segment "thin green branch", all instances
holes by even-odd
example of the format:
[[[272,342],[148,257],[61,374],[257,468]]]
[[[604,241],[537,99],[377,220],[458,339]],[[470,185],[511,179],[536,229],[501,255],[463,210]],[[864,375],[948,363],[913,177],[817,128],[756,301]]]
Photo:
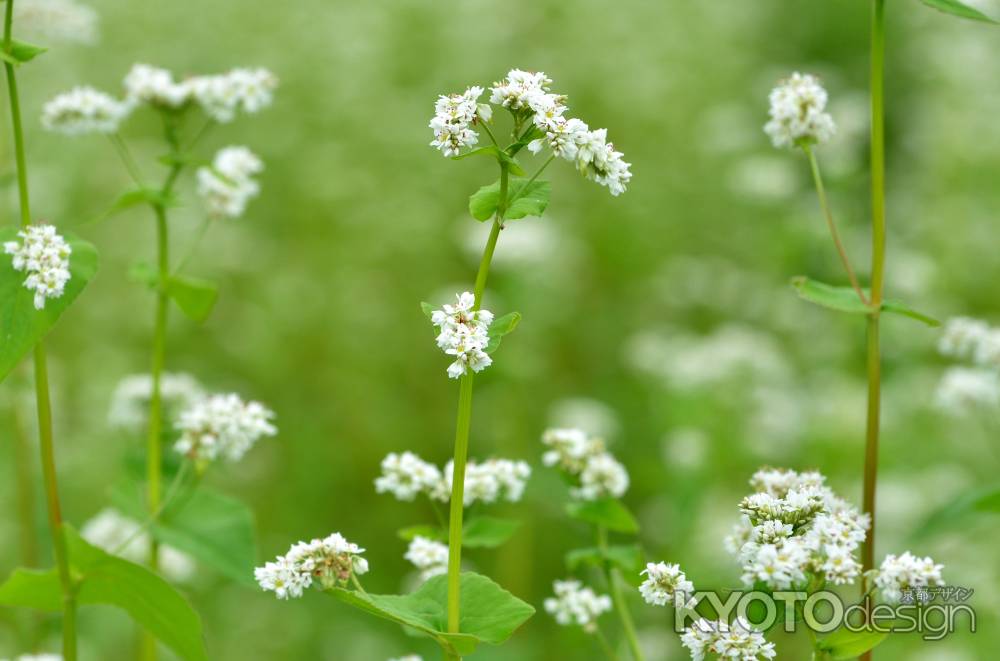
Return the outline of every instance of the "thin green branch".
[[[621,577],[617,568],[610,565],[607,559],[608,553],[608,539],[607,530],[602,526],[597,526],[597,543],[603,557],[603,568],[609,587],[613,604],[621,622],[624,633],[632,655],[635,661],[643,661],[644,657],[638,639],[634,623],[620,586]]]

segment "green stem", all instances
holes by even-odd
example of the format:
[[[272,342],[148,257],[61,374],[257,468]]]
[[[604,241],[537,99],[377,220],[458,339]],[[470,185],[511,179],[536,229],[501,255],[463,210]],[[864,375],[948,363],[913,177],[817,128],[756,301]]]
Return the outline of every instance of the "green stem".
[[[120,134],[116,132],[108,135],[109,139],[120,157],[127,171],[134,182],[140,187],[144,187],[143,177],[137,163]]]
[[[34,348],[34,364],[40,455],[47,502],[48,518],[63,599],[63,657],[65,661],[75,661],[77,657],[75,587],[71,578],[65,530],[63,524],[60,505],[54,451],[51,404],[49,390],[46,355],[43,343],[39,341]],[[8,86],[16,164],[21,226],[26,227],[31,223],[31,215],[24,142],[17,82],[14,67],[9,61],[4,63]],[[4,22],[4,51],[10,53],[12,41],[13,0],[7,0]]]
[[[602,631],[598,628],[594,631],[594,635],[605,654],[611,661],[619,661],[619,657]]]
[[[807,143],[803,148],[809,160],[813,178],[822,210],[837,251],[853,288],[862,302],[867,305],[869,301],[860,286],[843,244],[828,202],[824,184],[814,150]]]
[[[173,499],[181,492],[181,486],[187,474],[191,462],[185,462],[181,467],[168,487],[158,510],[149,516],[137,526],[136,530],[111,551],[111,555],[120,555],[137,539],[143,534],[147,532],[174,500]]]
[[[460,633],[460,574],[464,503],[464,484],[467,459],[471,418],[473,383],[473,374],[469,371],[461,377],[457,418],[449,524],[448,601],[448,632]],[[480,309],[492,259],[502,225],[508,191],[509,174],[506,165],[501,164],[499,206],[480,264],[474,287],[475,309]],[[446,659],[456,659],[461,658],[446,651]]]
[[[23,566],[33,568],[38,567],[38,552],[35,528],[35,501],[33,488],[29,440],[21,420],[18,402],[13,401],[10,411],[10,420],[13,436],[15,476],[21,540],[21,554]]]
[[[872,11],[870,84],[871,88],[871,169],[872,244],[871,304],[873,309],[868,318],[866,355],[868,382],[868,394],[863,494],[863,510],[870,518],[871,528],[862,549],[862,571],[868,571],[874,567],[874,551],[876,539],[876,520],[875,511],[881,395],[881,365],[879,327],[879,311],[883,298],[886,234],[884,100],[885,0],[873,0]],[[870,651],[860,657],[868,661],[873,657]],[[867,591],[867,581],[862,581],[862,591]]]
[[[621,580],[620,573],[617,568],[612,566],[605,559],[604,564],[604,570],[611,594],[612,601],[620,619],[630,650],[635,661],[643,661],[644,657],[638,639],[635,626],[621,590]],[[597,526],[597,533],[598,546],[603,556],[607,559],[608,551],[608,538],[606,529],[602,526]]]

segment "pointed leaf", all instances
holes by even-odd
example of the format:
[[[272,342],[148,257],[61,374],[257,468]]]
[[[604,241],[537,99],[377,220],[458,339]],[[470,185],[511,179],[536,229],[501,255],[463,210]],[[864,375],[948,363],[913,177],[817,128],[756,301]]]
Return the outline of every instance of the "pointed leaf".
[[[171,275],[168,281],[168,293],[184,314],[193,320],[200,323],[205,321],[210,314],[218,298],[218,288],[215,283],[203,279],[179,275]]]
[[[47,48],[16,40],[12,40],[8,51],[0,48],[0,59],[16,66],[32,60],[39,55],[47,51]]]
[[[574,501],[567,504],[566,510],[569,516],[598,526],[602,526],[610,530],[625,533],[637,533],[639,528],[638,523],[634,516],[618,499],[609,498],[592,501]]]
[[[33,302],[33,292],[24,287],[26,273],[14,270],[11,256],[0,251],[0,382],[11,370],[54,326],[62,314],[74,301],[97,271],[98,261],[97,252],[92,245],[68,233],[61,233],[72,249],[70,257],[70,278],[61,297],[47,299],[43,310],[35,310]],[[6,241],[18,240],[16,228],[0,228],[0,246]]]
[[[119,196],[97,221],[104,220],[131,208],[142,205],[161,206],[167,208],[177,206],[176,200],[172,195],[164,197],[159,189],[143,187],[126,191]]]
[[[856,633],[845,629],[840,629],[817,641],[818,649],[834,660],[850,659],[855,658],[872,649],[884,641],[888,634],[884,632],[862,631]]]
[[[934,8],[942,12],[963,18],[992,23],[997,23],[997,21],[979,11],[979,10],[960,0],[920,0],[926,5]]]
[[[850,287],[836,287],[809,278],[805,276],[798,276],[792,279],[792,286],[800,297],[805,300],[818,305],[839,311],[857,314],[867,314],[871,313],[871,308],[860,300],[857,293]]]
[[[470,548],[495,548],[506,542],[520,527],[522,523],[518,520],[484,516],[470,519],[465,525],[463,531],[463,546]]]
[[[499,159],[499,151],[496,146],[491,145],[482,147],[451,157],[454,160],[462,160],[469,157],[476,156],[491,156]]]
[[[518,312],[513,312],[494,320],[488,330],[489,341],[485,350],[486,353],[491,354],[495,352],[500,345],[502,337],[513,331],[521,321],[522,315]]]
[[[508,190],[508,207],[504,215],[504,220],[513,220],[523,218],[527,216],[541,216],[548,205],[551,189],[550,183],[546,181],[534,181],[528,184],[526,179],[515,177],[509,179]],[[497,206],[500,198],[500,184],[499,180],[492,184],[482,187],[470,197],[469,208],[471,215],[478,220],[485,221],[493,217],[497,210]]]
[[[893,299],[884,301],[882,305],[882,311],[908,317],[914,319],[932,327],[939,327],[941,324],[939,320],[911,308],[901,301]]]

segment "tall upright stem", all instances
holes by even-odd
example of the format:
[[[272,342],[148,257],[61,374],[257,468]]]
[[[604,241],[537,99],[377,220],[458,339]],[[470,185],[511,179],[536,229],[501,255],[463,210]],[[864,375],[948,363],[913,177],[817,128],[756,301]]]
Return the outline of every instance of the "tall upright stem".
[[[63,657],[65,661],[75,661],[77,657],[75,588],[71,577],[65,532],[61,514],[54,451],[51,405],[49,390],[46,356],[43,343],[39,341],[34,348],[33,356],[39,435],[40,456],[47,503],[48,519],[63,599]],[[20,223],[23,228],[31,224],[31,215],[24,142],[17,83],[13,65],[6,60],[4,65],[7,78],[15,154],[20,213]],[[7,0],[5,11],[3,48],[8,54],[11,50],[12,38],[13,6],[14,0]]]
[[[871,35],[871,176],[872,232],[871,312],[867,324],[867,355],[868,396],[863,496],[863,510],[870,517],[871,527],[862,550],[862,570],[866,571],[874,568],[874,551],[876,539],[876,491],[879,435],[880,428],[881,368],[879,328],[879,312],[883,299],[886,228],[885,193],[884,87],[884,57],[885,47],[884,22],[885,0],[873,0]],[[871,660],[871,651],[861,657]],[[862,584],[863,593],[867,592],[866,580]]]
[[[622,627],[632,655],[635,661],[643,661],[644,657],[638,639],[634,623],[621,589],[621,579],[619,570],[605,561],[604,570],[611,594],[612,601],[621,621]],[[607,557],[608,549],[607,532],[605,528],[598,526],[597,535],[598,546],[603,556]]]
[[[461,377],[456,428],[449,524],[448,599],[448,632],[460,633],[460,576],[464,502],[464,486],[471,420],[473,381],[473,374],[468,372]],[[509,173],[505,164],[501,164],[499,205],[479,267],[474,287],[475,310],[480,308],[494,252],[502,225],[508,192]],[[457,655],[446,653],[446,659],[459,659]]]

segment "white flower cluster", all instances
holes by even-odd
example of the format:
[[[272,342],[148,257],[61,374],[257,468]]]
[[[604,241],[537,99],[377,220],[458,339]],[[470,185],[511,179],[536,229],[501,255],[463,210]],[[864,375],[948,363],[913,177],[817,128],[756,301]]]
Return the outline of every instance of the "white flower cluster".
[[[63,661],[63,657],[59,654],[42,653],[40,654],[31,654],[21,655],[15,658],[13,661]],[[1,661],[7,661],[5,658]]]
[[[825,478],[817,472],[798,473],[790,470],[762,469],[749,482],[757,492],[743,499],[739,506],[743,515],[733,534],[726,541],[727,548],[738,556],[743,568],[742,580],[749,586],[761,581],[771,589],[780,590],[803,586],[811,576],[839,585],[851,583],[858,577],[861,567],[854,554],[865,538],[869,524],[868,518],[824,484]]]
[[[209,462],[221,457],[229,461],[238,461],[263,436],[274,436],[278,431],[270,421],[275,414],[258,402],[244,402],[237,394],[214,395],[201,399],[181,413],[176,428],[183,434],[174,446],[175,450],[199,463]]]
[[[763,128],[777,148],[823,143],[829,140],[835,132],[835,126],[832,118],[825,110],[828,98],[827,93],[815,76],[795,72],[787,79],[781,82],[770,94],[770,120]]]
[[[305,589],[317,582],[324,590],[346,584],[353,575],[362,575],[368,572],[368,561],[359,555],[365,551],[356,544],[348,542],[340,533],[334,533],[323,539],[314,539],[309,542],[299,542],[292,546],[286,555],[278,556],[275,560],[255,569],[255,578],[264,591],[273,591],[279,600],[301,597]]]
[[[685,606],[694,591],[694,584],[687,579],[685,574],[680,568],[678,564],[661,563],[647,563],[646,568],[641,573],[647,577],[639,587],[640,594],[649,605],[663,606],[672,601],[677,607]]]
[[[944,585],[941,574],[944,565],[937,564],[929,557],[919,558],[907,551],[898,556],[891,554],[887,555],[879,569],[874,572],[875,582],[886,602],[893,603],[899,603],[905,591],[927,587]]]
[[[152,380],[150,374],[136,374],[124,377],[117,385],[112,395],[108,416],[108,423],[113,427],[134,431],[142,430],[147,425],[149,404],[152,392]],[[204,397],[205,393],[200,384],[192,375],[184,373],[163,373],[160,380],[160,389],[161,403],[165,413],[165,419],[172,419],[175,414],[188,407]]]
[[[630,165],[607,139],[607,128],[592,130],[582,120],[563,117],[568,109],[565,96],[550,92],[551,80],[542,72],[530,72],[514,69],[502,80],[493,84],[490,90],[490,103],[508,109],[519,123],[528,120],[539,137],[528,143],[528,149],[536,154],[546,147],[552,149],[554,155],[574,163],[582,174],[608,189],[615,196],[624,192],[631,178]],[[472,127],[479,121],[490,121],[492,114],[491,106],[477,103],[484,90],[480,87],[470,87],[465,93],[439,97],[430,126],[434,131],[435,138],[431,145],[441,150],[445,156],[457,156],[461,149],[478,143],[478,136]]]
[[[574,580],[556,581],[552,584],[555,596],[545,599],[544,606],[545,610],[554,617],[557,623],[564,626],[576,625],[581,627],[586,633],[596,633],[598,625],[596,621],[599,616],[612,609],[612,599],[607,595],[598,595],[589,587],[584,587],[580,581]]]
[[[951,367],[945,373],[935,392],[935,403],[938,408],[959,415],[979,409],[1000,409],[1000,328],[993,327],[981,320],[964,317],[948,319],[938,345],[939,352],[946,357],[971,362],[972,367]]]
[[[4,243],[4,252],[12,256],[12,262],[14,270],[28,272],[23,286],[34,292],[33,306],[38,310],[43,309],[47,298],[57,298],[63,295],[66,283],[71,279],[69,267],[72,249],[52,225],[30,225],[19,231],[18,236],[22,242],[10,241]]]
[[[447,573],[449,550],[448,545],[418,535],[412,539],[405,554],[404,558],[413,564],[420,572],[421,581],[425,581],[435,576]]]
[[[70,135],[78,135],[90,133],[115,133],[124,119],[130,114],[131,108],[128,103],[119,101],[109,95],[86,86],[80,86],[53,98],[43,106],[41,121],[44,128]]]
[[[470,372],[479,372],[492,364],[492,359],[485,351],[489,343],[488,329],[493,320],[494,316],[489,310],[475,309],[475,296],[468,291],[457,295],[455,305],[444,304],[442,310],[437,310],[432,313],[431,321],[440,331],[436,339],[437,345],[447,354],[456,358],[447,370],[449,378],[458,378]]]
[[[57,42],[91,44],[96,43],[98,36],[98,15],[94,9],[75,0],[21,0],[14,5],[14,21],[20,28],[33,35],[37,35],[47,43]]]
[[[689,649],[693,661],[700,661],[708,657],[723,659],[739,659],[743,661],[754,661],[760,659],[771,659],[776,657],[775,645],[769,642],[745,618],[737,618],[731,625],[725,621],[712,621],[702,618],[689,626],[681,636],[682,645]]]
[[[382,474],[375,480],[376,493],[390,493],[401,501],[411,501],[419,494],[423,494],[434,500],[446,502],[450,499],[453,482],[453,462],[449,461],[442,470],[411,452],[391,453],[381,461]],[[525,462],[506,459],[492,458],[480,463],[468,461],[466,465],[463,503],[468,506],[478,502],[490,504],[502,499],[512,502],[520,501],[531,472],[530,466]]]
[[[273,99],[273,91],[277,85],[277,78],[268,70],[261,68],[239,68],[223,74],[196,76],[179,81],[175,81],[170,71],[145,64],[135,64],[124,79],[127,100],[133,104],[144,103],[167,108],[179,108],[191,102],[197,103],[209,117],[218,122],[227,122],[233,119],[238,111],[253,114],[270,105]]]
[[[626,468],[607,451],[602,440],[589,437],[580,429],[550,429],[543,433],[542,442],[551,449],[543,453],[543,463],[547,466],[557,466],[569,475],[578,478],[580,484],[572,488],[570,492],[572,497],[582,500],[596,500],[607,497],[620,498],[629,488],[629,476]]]
[[[256,196],[260,189],[258,183],[252,178],[263,170],[263,162],[245,146],[230,146],[219,150],[215,156],[211,167],[200,167],[197,171],[197,192],[204,200],[211,216],[218,217],[237,218],[243,214],[250,199]]]
[[[149,556],[150,535],[137,522],[123,515],[115,509],[106,508],[85,523],[81,529],[81,536],[90,543],[110,553],[116,553],[127,560],[141,564],[146,562]],[[168,545],[160,545],[160,570],[169,578],[176,581],[186,581],[194,575],[196,566],[192,558],[186,554]]]

